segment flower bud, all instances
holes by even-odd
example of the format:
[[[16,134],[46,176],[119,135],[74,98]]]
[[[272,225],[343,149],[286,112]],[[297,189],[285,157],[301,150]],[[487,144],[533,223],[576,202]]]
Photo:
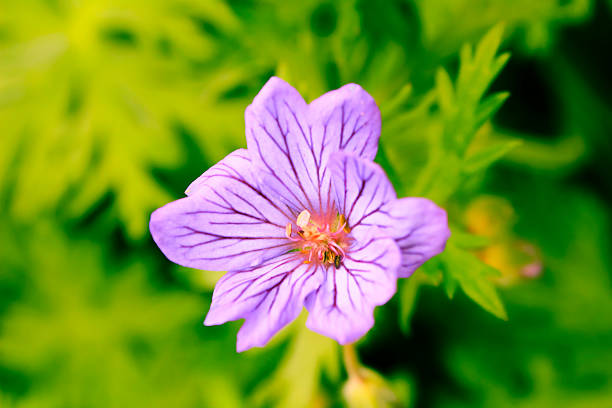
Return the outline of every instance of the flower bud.
[[[510,202],[501,197],[481,196],[472,202],[466,210],[464,216],[467,229],[474,234],[488,238],[489,244],[475,253],[485,263],[501,272],[501,276],[493,279],[496,284],[502,286],[514,285],[524,279],[531,279],[536,278],[541,274],[542,266],[540,251],[536,246],[528,242],[518,239],[512,231],[516,218],[514,210]]]
[[[349,408],[397,408],[402,407],[398,398],[390,386],[380,374],[370,369],[360,367],[356,374],[349,377],[342,390],[344,398]]]

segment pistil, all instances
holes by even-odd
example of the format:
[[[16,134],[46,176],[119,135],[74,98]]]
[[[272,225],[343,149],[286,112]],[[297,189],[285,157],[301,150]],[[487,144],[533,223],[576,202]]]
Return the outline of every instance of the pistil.
[[[296,249],[302,253],[305,257],[304,263],[319,262],[325,265],[333,265],[337,268],[341,267],[342,262],[346,256],[346,249],[349,243],[348,233],[351,231],[347,226],[345,217],[339,213],[333,220],[325,220],[318,222],[312,219],[309,211],[303,210],[297,217],[295,224],[297,228],[296,236],[293,236],[293,226],[291,222],[286,225],[286,237],[296,243]]]

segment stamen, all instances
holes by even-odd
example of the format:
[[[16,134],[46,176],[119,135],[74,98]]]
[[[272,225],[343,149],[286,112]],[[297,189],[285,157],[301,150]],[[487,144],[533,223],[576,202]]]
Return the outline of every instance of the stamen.
[[[352,230],[348,227],[348,221],[344,215],[339,215],[338,220],[338,224],[342,223],[341,227],[336,230],[337,231],[344,231],[344,232],[348,233]]]
[[[345,255],[343,248],[341,247],[336,243],[332,241],[333,242],[329,242],[330,250],[337,255],[344,257]]]
[[[292,224],[291,223],[287,223],[285,230],[287,238],[289,238],[291,239],[292,228]]]
[[[334,265],[336,269],[340,268],[342,259],[340,256],[336,256],[335,258],[334,256]]]
[[[304,210],[297,216],[295,224],[297,225],[296,236],[292,236],[293,224],[289,222],[286,226],[285,230],[287,238],[296,243],[296,248],[304,255],[304,263],[318,262],[326,266],[334,265],[338,269],[345,257],[345,250],[349,245],[349,239],[346,234],[350,231],[347,226],[347,219],[342,215],[338,214],[334,219],[327,222],[312,221],[310,211]]]
[[[298,216],[296,221],[296,225],[305,230],[309,223],[310,219],[310,214],[307,210],[303,210]]]

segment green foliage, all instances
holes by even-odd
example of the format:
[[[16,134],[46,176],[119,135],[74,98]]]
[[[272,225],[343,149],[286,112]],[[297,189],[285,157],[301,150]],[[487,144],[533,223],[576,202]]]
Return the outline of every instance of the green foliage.
[[[207,371],[205,363],[225,362],[218,369],[229,363],[230,354],[209,341],[202,343],[196,334],[205,304],[194,295],[178,290],[157,291],[147,280],[147,270],[150,266],[141,259],[131,259],[119,265],[108,264],[102,257],[101,248],[91,242],[69,239],[49,223],[28,231],[26,242],[16,248],[24,255],[17,269],[37,271],[22,278],[26,281],[21,302],[10,309],[3,318],[0,351],[3,366],[17,373],[25,374],[38,384],[34,392],[16,406],[166,406],[176,404],[183,406],[197,404],[242,407],[237,383],[224,376]],[[219,401],[219,395],[204,392],[211,382],[224,391],[223,399]],[[190,377],[190,381],[176,381],[179,372]],[[10,384],[2,387],[6,391],[13,391]],[[110,277],[107,270],[115,270]]]
[[[338,375],[338,348],[333,340],[312,332],[305,327],[305,319],[301,318],[291,325],[295,332],[292,337],[284,358],[280,361],[279,366],[272,376],[263,381],[258,389],[252,397],[253,405],[260,406],[266,406],[270,401],[274,401],[274,406],[281,408],[299,408],[312,406],[320,399],[324,398],[324,393],[320,385],[322,372],[326,371],[329,377],[337,381]]]
[[[439,256],[426,263],[408,279],[398,282],[399,288],[399,319],[398,323],[402,332],[406,335],[410,334],[411,327],[410,326],[411,319],[416,310],[418,293],[421,286],[429,285],[436,286],[440,284],[442,276],[440,272],[440,267]]]
[[[500,275],[498,271],[482,262],[473,254],[456,246],[454,242],[450,240],[443,254],[440,255],[444,279],[444,288],[448,296],[452,298],[458,284],[466,294],[486,310],[498,317],[502,319],[507,319],[506,312],[493,284],[488,278]]]
[[[437,201],[444,202],[457,190],[465,177],[465,173],[472,173],[474,169],[474,157],[468,158],[466,153],[472,144],[477,132],[490,117],[497,111],[508,96],[505,92],[491,95],[483,100],[483,96],[490,84],[510,57],[508,53],[497,55],[503,32],[500,25],[488,32],[473,50],[471,46],[466,44],[461,48],[459,72],[454,86],[446,70],[439,68],[436,74],[436,86],[437,104],[440,110],[440,115],[437,119],[441,134],[432,142],[429,162],[413,189],[413,193],[430,197]],[[490,147],[487,152],[481,151],[474,154],[485,157],[476,160],[488,164],[501,156],[499,148],[491,152]],[[507,146],[502,152],[509,150]],[[442,179],[443,183],[438,182]]]
[[[501,26],[497,26],[484,36],[474,49],[468,43],[461,48],[459,71],[454,85],[446,70],[440,68],[436,71],[434,96],[440,112],[434,116],[429,115],[431,102],[429,95],[423,96],[423,101],[410,111],[410,121],[422,132],[428,132],[431,138],[428,145],[429,160],[409,191],[411,195],[430,197],[438,202],[444,203],[460,192],[462,187],[474,174],[482,171],[521,143],[515,140],[490,142],[484,146],[480,143],[473,143],[478,131],[488,131],[484,126],[509,96],[506,91],[483,97],[490,84],[508,60],[509,53],[497,54],[503,32]],[[452,237],[444,253],[439,256],[444,288],[449,297],[453,296],[458,284],[465,293],[486,310],[505,320],[506,314],[490,277],[498,275],[493,268],[485,264],[469,252],[458,247]],[[408,316],[414,296],[401,297],[402,315]],[[399,102],[395,101],[390,109]],[[401,182],[395,184],[407,185]]]
[[[609,290],[611,257],[608,250],[610,243],[610,213],[591,196],[575,189],[543,187],[532,180],[523,180],[522,188],[508,193],[514,200],[531,209],[518,226],[522,233],[539,244],[546,255],[545,263],[552,272],[547,278],[507,291],[505,296],[510,316],[509,322],[499,323],[480,316],[449,324],[448,335],[453,337],[454,343],[447,352],[446,364],[452,376],[464,391],[464,398],[457,398],[444,389],[439,389],[438,406],[471,407],[479,401],[482,406],[510,407],[514,406],[543,407],[554,405],[573,407],[608,406],[612,401],[610,371],[612,360],[610,329],[612,325],[612,303]],[[547,205],[560,196],[564,197],[563,208]],[[496,333],[491,338],[483,337],[483,333]],[[579,242],[574,241],[577,236],[581,237]]]
[[[174,128],[178,122],[187,127],[205,125],[208,119],[222,115],[223,109],[211,109],[220,94],[232,89],[246,75],[240,72],[226,73],[222,65],[205,67],[223,52],[210,36],[202,33],[192,19],[197,18],[232,29],[237,23],[225,3],[188,1],[175,3],[138,1],[112,2],[9,2],[1,5],[10,19],[3,22],[4,44],[0,43],[0,75],[3,79],[0,90],[4,102],[0,107],[0,120],[5,124],[3,142],[5,154],[0,156],[0,174],[9,174],[14,180],[13,192],[11,215],[31,221],[40,213],[62,210],[69,217],[81,217],[107,193],[113,192],[115,212],[130,237],[141,238],[146,230],[148,212],[171,198],[150,173],[156,167],[177,167],[184,152]],[[216,160],[228,147],[241,144],[241,125],[231,127],[241,117],[229,115],[222,127],[208,128],[199,140],[206,154]],[[209,131],[228,138],[224,143],[207,143]],[[204,88],[200,77],[204,73],[215,86]],[[218,76],[225,77],[219,81],[211,81]]]
[[[466,157],[463,171],[468,174],[475,173],[486,168],[510,152],[517,147],[521,145],[521,141],[517,140],[507,140],[509,141],[498,142],[486,147],[471,155]]]
[[[593,0],[571,0],[567,1],[545,0],[534,2],[527,0],[503,1],[481,0],[416,0],[415,3],[424,24],[423,32],[427,47],[446,52],[451,53],[466,40],[487,30],[491,26],[502,20],[511,29],[520,33],[520,38],[524,48],[531,50],[545,50],[553,45],[559,28],[562,24],[582,22],[589,17],[594,4]],[[478,13],[471,12],[478,9]]]

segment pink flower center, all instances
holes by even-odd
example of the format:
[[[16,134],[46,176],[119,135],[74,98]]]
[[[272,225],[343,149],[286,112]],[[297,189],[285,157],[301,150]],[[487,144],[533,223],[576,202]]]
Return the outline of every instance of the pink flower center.
[[[293,224],[289,222],[286,226],[286,236],[295,243],[295,250],[303,254],[305,258],[304,263],[319,262],[325,265],[333,265],[337,268],[339,268],[346,254],[345,252],[349,245],[349,239],[348,234],[350,230],[346,223],[346,218],[340,214],[327,220],[314,220],[308,211],[304,210],[298,216],[295,223],[297,228],[295,234],[293,234]]]

